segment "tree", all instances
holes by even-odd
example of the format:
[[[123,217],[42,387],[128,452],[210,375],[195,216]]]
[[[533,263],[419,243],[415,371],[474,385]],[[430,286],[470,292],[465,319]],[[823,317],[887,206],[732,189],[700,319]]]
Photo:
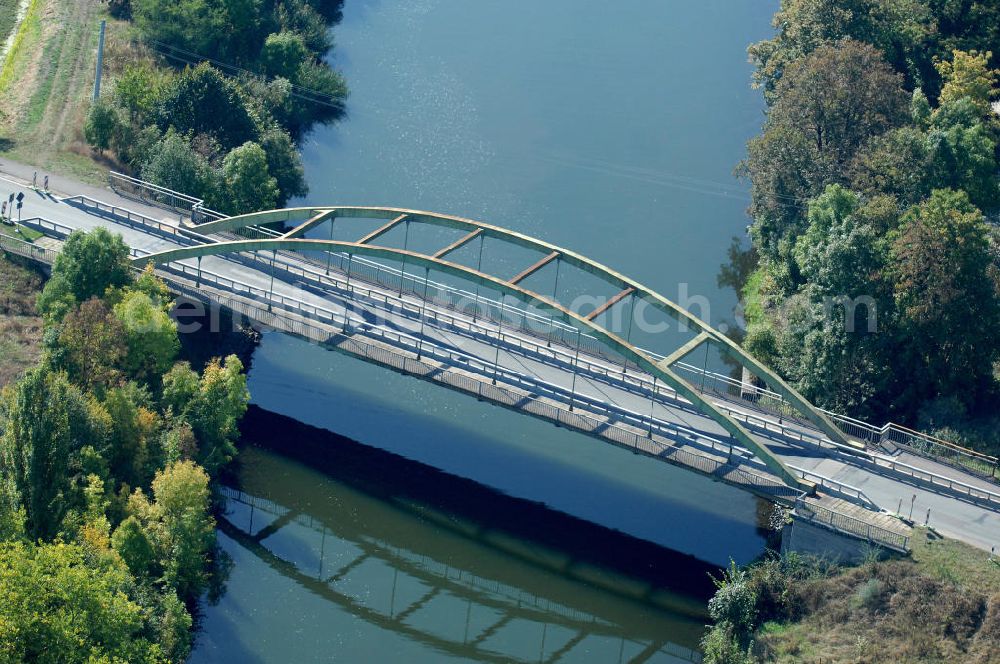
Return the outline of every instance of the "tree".
[[[279,76],[291,80],[295,79],[302,64],[310,54],[301,36],[293,32],[284,31],[279,33],[269,35],[265,41],[264,46],[261,52],[260,61],[265,73],[271,76]]]
[[[156,275],[152,263],[148,263],[144,268],[140,275],[136,279],[132,290],[144,293],[151,299],[153,304],[167,311],[172,307],[172,303],[169,289],[164,281]]]
[[[279,193],[276,202],[276,207],[283,207],[290,198],[305,196],[308,192],[308,187],[305,181],[305,176],[299,152],[289,134],[277,126],[262,134],[260,144],[267,157],[268,173],[275,178]]]
[[[744,171],[753,184],[751,210],[755,223],[753,234],[755,245],[765,259],[777,260],[782,253],[781,244],[786,237],[797,235],[804,227],[805,201],[819,195],[828,183],[846,183],[848,168],[859,149],[875,137],[903,123],[908,115],[908,97],[901,87],[902,78],[891,70],[874,47],[849,40],[820,46],[807,56],[790,64],[776,87],[776,98],[770,110],[764,134],[750,141]]]
[[[171,662],[186,662],[190,652],[192,640],[191,630],[193,621],[184,604],[173,591],[168,591],[161,596],[157,612],[155,628],[158,642]]]
[[[173,77],[162,70],[157,69],[145,62],[127,63],[116,79],[114,91],[114,101],[117,106],[127,112],[132,125],[144,126],[151,120],[158,104],[166,89],[170,87]]]
[[[232,214],[242,214],[275,208],[279,193],[276,179],[269,174],[267,156],[262,148],[256,143],[248,142],[231,151],[224,159],[222,169],[228,195],[223,209]]]
[[[932,0],[929,4],[938,27],[939,57],[945,57],[956,49],[991,49],[990,69],[1000,69],[1000,6],[992,0],[967,0],[960,2]]]
[[[988,68],[989,53],[966,52],[957,50],[952,53],[952,60],[936,62],[944,83],[938,108],[934,109],[928,121],[927,147],[929,180],[933,188],[961,189],[967,192],[973,204],[983,210],[991,211],[1000,205],[1000,184],[997,177],[996,149],[997,145],[997,122],[990,105],[1000,73]]]
[[[138,578],[145,578],[151,574],[152,566],[156,561],[154,549],[149,537],[139,520],[133,516],[129,516],[117,527],[112,536],[112,545],[114,549],[121,557],[132,574]]]
[[[888,132],[874,139],[858,153],[850,167],[848,178],[852,188],[868,195],[888,194],[898,200],[901,205],[906,206],[917,204],[929,194],[932,187],[928,172],[929,160],[927,134],[918,127],[906,126]]]
[[[900,229],[892,237],[892,274],[895,296],[901,317],[901,343],[910,367],[909,398],[914,404],[936,396],[955,396],[972,411],[992,383],[993,363],[1000,358],[1000,284],[996,281],[997,258],[990,244],[990,231],[980,211],[973,206],[964,192],[936,189],[926,202],[908,212]]]
[[[37,309],[45,318],[47,323],[60,322],[76,305],[76,300],[69,282],[63,275],[53,274],[46,283],[38,297],[36,304]]]
[[[327,22],[340,22],[339,2],[319,2],[315,8],[308,0],[285,0],[276,5],[274,15],[275,21],[282,32],[292,32],[300,36],[308,49],[315,55],[320,56],[327,52],[332,46]]]
[[[807,399],[821,407],[868,417],[885,412],[882,405],[872,401],[879,394],[884,394],[887,383],[887,360],[892,354],[886,352],[885,338],[888,312],[880,309],[874,299],[852,310],[853,304],[848,300],[843,303],[820,294],[818,289],[810,284],[783,306],[783,313],[790,314],[781,327],[777,363],[780,370]],[[880,321],[874,330],[882,334],[868,334],[867,316],[877,314],[872,323]]]
[[[217,188],[217,178],[207,160],[192,149],[190,142],[171,128],[155,145],[150,151],[141,171],[142,178],[166,188],[195,197],[207,198],[213,195]]]
[[[71,506],[69,498],[70,486],[69,468],[70,456],[84,445],[88,433],[87,410],[80,392],[67,381],[65,376],[39,369],[28,372],[14,388],[8,410],[6,427],[0,440],[0,465],[17,501],[24,507],[27,533],[33,538],[50,539],[58,533],[64,517]]]
[[[815,156],[813,147],[805,135],[794,128],[776,125],[769,126],[763,134],[750,140],[747,146],[748,157],[741,166],[741,172],[751,180],[752,186],[751,210],[754,222],[750,230],[753,245],[764,259],[775,261],[792,246],[784,240],[788,237],[794,237],[805,227],[804,215],[805,201],[818,193],[833,176],[820,167],[821,163]],[[786,251],[782,251],[783,243]]]
[[[807,228],[797,239],[792,254],[796,270],[802,282],[786,299],[770,305],[756,316],[748,330],[745,346],[784,374],[800,392],[818,405],[861,415],[872,415],[872,397],[885,388],[887,331],[891,333],[893,299],[883,276],[887,259],[885,233],[897,224],[896,202],[886,196],[866,200],[839,185],[829,185],[823,193],[808,203]],[[761,279],[774,281],[769,271],[774,264],[764,263]]]
[[[121,288],[131,283],[130,260],[129,249],[120,235],[113,235],[101,226],[89,232],[75,231],[68,236],[61,251],[56,257],[52,271],[53,278],[64,280],[64,284],[77,302],[83,302],[94,296],[102,297],[109,288]]]
[[[991,211],[1000,205],[1000,187],[997,180],[996,133],[988,119],[984,118],[978,105],[968,96],[953,97],[932,111],[919,90],[914,93],[914,126],[901,127],[876,138],[860,151],[851,167],[851,179],[853,184],[867,193],[887,193],[897,197],[903,205],[914,205],[922,201],[936,188],[948,188],[965,190],[975,206]]]
[[[110,417],[110,428],[107,449],[103,450],[103,455],[110,467],[111,476],[117,481],[133,486],[147,482],[159,466],[163,456],[158,449],[151,449],[153,441],[158,442],[159,417],[150,408],[151,400],[146,390],[135,383],[128,383],[123,386],[109,390],[102,404]]]
[[[143,292],[134,290],[126,293],[122,300],[114,308],[114,313],[120,322],[124,331],[127,350],[123,365],[125,370],[133,377],[146,380],[159,377],[171,367],[180,347],[176,323],[159,307],[155,305],[150,296]]]
[[[88,389],[111,386],[120,376],[119,364],[127,352],[125,331],[122,325],[102,301],[96,298],[91,298],[65,316],[62,324],[58,331],[58,345],[50,351],[53,364],[66,371],[74,382]]]
[[[158,472],[152,483],[153,499],[151,503],[138,488],[129,501],[129,511],[142,524],[154,546],[165,581],[176,590],[180,598],[193,599],[202,592],[207,584],[209,555],[215,543],[215,521],[208,513],[210,496],[208,473],[192,461],[180,461]]]
[[[794,128],[806,136],[819,158],[838,167],[845,165],[858,149],[873,137],[904,122],[908,115],[909,97],[902,87],[902,77],[893,71],[877,50],[870,45],[850,40],[844,40],[834,44],[821,46],[801,60],[791,63],[776,89],[777,97],[769,113],[767,123]]]
[[[25,510],[20,504],[16,489],[10,477],[0,475],[0,542],[22,539],[25,532]],[[0,440],[0,446],[2,446],[2,440]]]
[[[968,52],[955,49],[952,53],[952,60],[938,60],[935,64],[937,70],[944,82],[939,99],[940,105],[945,106],[956,102],[963,98],[969,98],[983,117],[991,114],[990,101],[1000,76],[1000,72],[989,69],[990,52],[980,53],[974,50]]]
[[[214,136],[226,151],[256,138],[258,132],[256,124],[248,111],[239,86],[206,62],[196,67],[186,69],[167,86],[154,112],[158,126],[165,132],[172,127],[178,133],[184,135],[209,134]]]
[[[997,178],[996,146],[995,133],[978,114],[976,104],[968,97],[962,97],[936,109],[926,138],[927,154],[926,175],[930,187],[960,189],[965,191],[973,204],[983,209],[993,211],[1000,203],[1000,183]]]
[[[84,135],[88,143],[93,147],[101,151],[105,151],[109,148],[121,122],[118,112],[114,105],[102,98],[92,105],[88,114],[84,127]]]
[[[199,378],[197,373],[192,369],[187,361],[176,363],[165,375],[163,379],[163,386],[161,403],[164,410],[170,409],[175,415],[183,414],[199,391]]]
[[[161,445],[164,457],[164,461],[168,464],[183,460],[195,460],[198,455],[198,446],[193,430],[189,424],[182,421],[171,428],[163,431]]]
[[[67,664],[101,662],[126,662],[141,664],[167,661],[159,646],[149,641],[144,608],[131,598],[133,582],[123,564],[101,559],[91,564],[84,548],[73,544],[35,544],[19,543],[0,543],[0,609],[0,662],[58,662]]]
[[[187,363],[179,363],[164,376],[163,399],[164,406],[187,421],[193,430],[200,449],[200,462],[211,473],[232,459],[236,452],[234,442],[238,432],[238,423],[246,411],[249,399],[243,365],[235,355],[229,355],[222,364],[216,358],[207,365],[200,380]]]
[[[856,194],[838,185],[829,185],[823,194],[810,202],[808,216],[809,226],[804,234],[797,239],[795,254],[800,273],[806,281],[817,287],[823,296],[855,298],[859,296],[879,296],[881,273],[886,261],[886,249],[879,230],[863,223],[857,213],[863,204]]]
[[[132,13],[135,25],[144,37],[218,59],[239,62],[249,55],[255,55],[259,46],[260,0],[186,0],[180,3],[173,0],[132,0]]]
[[[340,119],[345,111],[344,103],[350,93],[342,75],[324,63],[307,60],[300,66],[295,82],[300,86],[321,94],[320,102],[296,98],[292,99],[294,109],[293,113],[292,126],[289,128],[293,135],[298,135],[302,128],[313,122],[327,123]]]
[[[771,21],[778,33],[774,38],[751,45],[749,49],[750,60],[755,65],[754,82],[765,89],[765,97],[770,103],[777,97],[776,86],[792,63],[810,54],[819,48],[847,38],[871,44],[882,52],[886,60],[899,71],[907,73],[910,81],[926,79],[928,73],[933,73],[930,60],[935,50],[926,42],[934,36],[935,22],[926,2],[919,0],[782,0],[781,6]]]

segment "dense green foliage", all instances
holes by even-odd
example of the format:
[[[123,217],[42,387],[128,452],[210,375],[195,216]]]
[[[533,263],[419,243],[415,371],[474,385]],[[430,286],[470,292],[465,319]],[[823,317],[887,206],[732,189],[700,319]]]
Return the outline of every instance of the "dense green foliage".
[[[998,449],[992,420],[1000,410],[1000,247],[996,222],[1000,206],[1000,120],[990,104],[1000,96],[996,54],[1000,53],[1000,14],[995,3],[924,0],[784,0],[774,21],[776,37],[749,47],[769,108],[762,134],[750,141],[742,172],[752,181],[751,233],[757,270],[730,268],[720,281],[740,287],[746,307],[746,347],[779,371],[812,402],[862,418],[895,421],[938,431],[961,442]]]
[[[201,375],[176,360],[179,349],[177,326],[167,313],[171,305],[165,285],[149,270],[133,279],[120,237],[99,231],[71,234],[39,299],[45,315],[44,355],[39,365],[0,392],[0,598],[0,662],[29,661],[75,662],[182,662],[190,647],[191,617],[187,608],[205,589],[210,580],[215,541],[209,476],[234,457],[237,426],[249,400],[243,366],[236,356],[211,361]]]
[[[112,150],[125,167],[156,184],[204,199],[209,207],[230,214],[269,209],[307,191],[296,143],[315,123],[329,123],[342,117],[347,89],[342,77],[322,60],[332,46],[327,31],[328,23],[339,18],[340,0],[118,0],[111,9],[119,17],[130,17],[150,49],[148,58],[126,65],[116,74],[112,94],[91,106],[84,132],[90,145],[101,151]],[[185,49],[184,60],[153,60],[152,53],[177,53],[173,48]],[[243,70],[232,77],[217,66],[218,62]],[[202,63],[176,71],[170,66],[203,59]]]
[[[5,599],[0,604],[0,662],[46,662],[62,664],[77,662],[151,663],[169,661],[160,644],[151,642],[143,607],[137,600],[135,582],[121,561],[106,555],[91,556],[86,547],[76,544],[35,544],[23,542],[0,543],[0,595]]]

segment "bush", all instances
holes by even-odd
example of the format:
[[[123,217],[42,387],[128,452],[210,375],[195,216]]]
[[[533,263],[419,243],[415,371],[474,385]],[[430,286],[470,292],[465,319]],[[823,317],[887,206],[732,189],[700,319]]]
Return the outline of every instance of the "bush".
[[[87,117],[84,127],[84,135],[88,143],[93,147],[101,151],[107,150],[111,145],[114,138],[120,130],[121,121],[117,109],[113,104],[103,98],[92,105]]]
[[[858,586],[851,601],[851,607],[855,609],[864,609],[873,613],[881,609],[884,605],[885,585],[875,577]]]
[[[747,636],[753,632],[757,613],[757,592],[750,582],[750,576],[748,572],[736,566],[735,562],[731,562],[730,568],[725,571],[721,579],[713,579],[718,589],[708,605],[710,616],[717,623],[729,623],[738,637]]]
[[[704,664],[755,664],[756,660],[752,654],[752,646],[742,647],[731,626],[727,623],[722,623],[714,627],[706,634],[701,643],[704,659]]]
[[[200,198],[211,198],[215,193],[217,185],[217,178],[207,160],[192,149],[189,141],[171,128],[152,149],[141,171],[142,178],[178,192]]]

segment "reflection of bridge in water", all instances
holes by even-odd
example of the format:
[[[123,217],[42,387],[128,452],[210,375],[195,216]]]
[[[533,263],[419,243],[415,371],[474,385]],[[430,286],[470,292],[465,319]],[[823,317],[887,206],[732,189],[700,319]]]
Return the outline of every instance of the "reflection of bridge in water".
[[[656,628],[663,622],[620,621],[606,602],[592,602],[585,608],[580,608],[579,586],[574,593],[561,592],[559,598],[543,597],[497,579],[477,574],[476,570],[459,568],[392,542],[393,530],[370,522],[359,528],[349,519],[332,519],[321,522],[312,516],[230,487],[222,487],[227,511],[219,529],[272,568],[313,593],[376,627],[396,632],[446,654],[488,662],[562,662],[578,648],[585,652],[593,642],[613,640],[618,646],[618,662],[699,662],[701,656],[692,649],[669,642]],[[292,528],[309,531],[319,542],[318,562],[308,570],[270,550],[267,541]],[[703,619],[676,620],[685,634],[699,634]],[[440,629],[441,621],[426,617],[448,614],[457,630]],[[503,630],[512,630],[519,638],[503,638]],[[471,556],[467,567],[474,567]]]

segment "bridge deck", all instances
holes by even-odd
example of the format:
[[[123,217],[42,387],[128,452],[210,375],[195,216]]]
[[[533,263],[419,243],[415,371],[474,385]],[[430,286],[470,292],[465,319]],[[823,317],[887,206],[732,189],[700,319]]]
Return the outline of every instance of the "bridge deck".
[[[553,414],[556,421],[595,433],[624,446],[634,445],[638,451],[663,457],[690,455],[717,462],[710,474],[735,484],[737,471],[768,478],[768,472],[752,459],[740,458],[733,465],[722,451],[731,441],[718,424],[681,400],[661,391],[651,405],[649,391],[614,376],[620,369],[599,358],[588,358],[592,370],[579,373],[570,397],[572,377],[564,347],[543,352],[529,336],[505,328],[505,341],[499,351],[489,332],[496,329],[492,322],[463,320],[456,313],[431,303],[424,308],[431,318],[423,326],[414,312],[422,305],[417,297],[404,295],[401,301],[410,308],[386,311],[386,303],[400,299],[392,289],[366,284],[367,295],[345,292],[344,276],[333,270],[329,280],[297,278],[278,268],[273,288],[274,296],[333,312],[351,321],[342,343],[363,341],[374,349],[373,334],[395,354],[408,344],[411,352],[402,354],[417,375],[423,370],[430,379],[464,391],[487,390],[495,377],[505,396],[491,399],[507,406]],[[719,397],[715,401],[736,414],[765,423],[766,427],[751,427],[751,433],[788,463],[857,489],[879,507],[895,512],[901,500],[905,514],[914,495],[914,519],[921,523],[928,508],[931,512],[930,523],[943,533],[988,549],[1000,540],[1000,515],[996,508],[959,495],[953,490],[904,475],[913,472],[885,467],[897,462],[887,456],[858,457],[820,444],[823,436],[806,425],[770,418],[748,403]],[[136,250],[153,253],[179,246],[178,241],[57,200],[29,199],[23,216],[40,216],[73,229],[111,228]],[[242,263],[220,257],[205,257],[200,268],[250,286],[265,294],[270,288],[269,262]],[[998,486],[927,459],[904,458],[911,466],[996,493]],[[317,320],[299,319],[285,311],[285,321],[317,327]],[[340,333],[336,324],[313,334]],[[420,361],[412,353],[415,343],[423,346]],[[888,526],[870,511],[861,515]],[[193,260],[184,262],[190,272],[198,263]],[[567,402],[573,400],[574,413],[568,413]],[[397,338],[398,344],[384,343],[389,338]],[[279,267],[289,259],[278,258]],[[454,325],[441,323],[450,317]]]

